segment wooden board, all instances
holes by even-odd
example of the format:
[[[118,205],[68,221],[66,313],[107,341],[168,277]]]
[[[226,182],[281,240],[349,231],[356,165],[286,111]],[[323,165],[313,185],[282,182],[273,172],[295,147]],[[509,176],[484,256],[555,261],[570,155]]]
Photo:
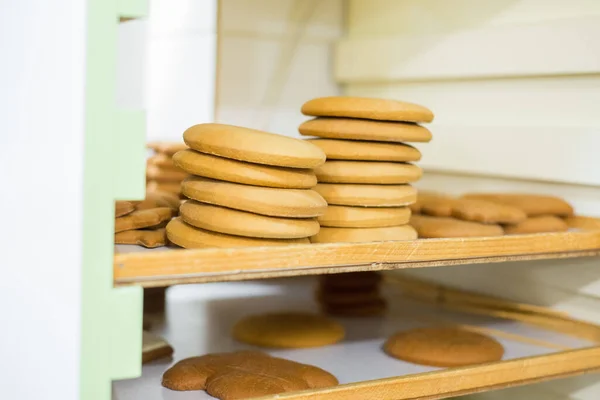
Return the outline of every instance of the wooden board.
[[[313,244],[281,247],[267,247],[224,249],[219,248],[191,250],[177,249],[146,251],[136,246],[117,246],[114,262],[114,281],[116,285],[161,286],[182,283],[268,278],[281,276],[305,275],[346,272],[361,270],[379,270],[482,263],[590,256],[600,255],[600,230],[557,233],[478,238],[432,239],[370,243]]]

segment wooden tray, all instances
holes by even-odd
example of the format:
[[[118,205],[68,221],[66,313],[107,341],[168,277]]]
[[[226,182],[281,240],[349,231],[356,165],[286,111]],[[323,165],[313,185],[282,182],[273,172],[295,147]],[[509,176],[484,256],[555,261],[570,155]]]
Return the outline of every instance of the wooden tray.
[[[347,334],[343,343],[319,348],[268,351],[273,355],[319,366],[333,373],[340,380],[341,386],[334,388],[291,393],[267,398],[336,400],[422,399],[435,399],[569,376],[600,369],[600,348],[597,343],[518,321],[446,310],[428,303],[407,299],[399,287],[388,283],[385,287],[386,297],[390,300],[391,308],[387,316],[378,318],[338,319],[346,328]],[[174,360],[157,361],[144,365],[141,378],[114,383],[114,400],[162,400],[213,399],[204,392],[176,392],[160,387],[161,376],[172,362],[187,357],[213,352],[253,348],[233,341],[229,334],[234,323],[244,315],[279,310],[301,309],[314,311],[318,308],[313,299],[315,278],[310,277],[291,279],[178,286],[168,289],[167,313],[164,322],[155,323],[153,331],[166,338],[175,349]],[[464,368],[439,369],[403,362],[387,356],[380,349],[386,337],[399,330],[441,323],[455,323],[491,334],[502,343],[506,351],[503,361]]]
[[[444,239],[422,239],[411,241],[398,241],[366,243],[315,244],[280,247],[263,247],[228,249],[215,248],[194,250],[162,248],[148,250],[138,246],[116,245],[114,261],[114,285],[166,286],[176,284],[270,278],[276,277],[336,273],[364,270],[380,270],[513,261],[592,256],[600,256],[600,230],[577,230],[572,232],[522,235],[511,235],[496,237]]]

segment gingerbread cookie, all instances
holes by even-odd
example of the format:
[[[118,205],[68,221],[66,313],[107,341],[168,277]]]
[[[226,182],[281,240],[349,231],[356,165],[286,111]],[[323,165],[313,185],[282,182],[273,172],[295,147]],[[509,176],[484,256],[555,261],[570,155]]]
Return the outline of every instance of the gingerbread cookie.
[[[411,363],[437,367],[453,367],[473,365],[501,360],[504,353],[504,347],[493,338],[474,332],[454,327],[426,327],[397,333],[389,338],[384,345],[385,352],[392,357]]]
[[[193,150],[185,150],[175,154],[173,158],[174,162],[178,167],[191,174],[214,179],[237,183],[260,186],[271,187],[305,189],[315,187],[317,179],[313,171],[309,169],[286,168],[261,165],[234,160],[201,153]]]
[[[334,344],[344,339],[344,328],[338,323],[323,316],[302,312],[278,312],[266,314],[250,316],[243,319],[236,323],[233,329],[233,335],[236,340],[256,346],[274,348],[298,348],[319,347]]]
[[[116,201],[115,204],[115,217],[120,217],[128,214],[132,212],[137,208],[135,208],[135,204],[134,202],[126,201]]]
[[[318,233],[309,239],[313,243],[366,242],[392,241],[413,240],[417,238],[417,232],[409,225],[402,226],[373,228],[336,228],[322,227]]]
[[[298,128],[301,135],[333,139],[359,140],[385,142],[429,142],[432,137],[431,132],[426,128],[416,124],[394,122],[372,121],[356,119],[338,118],[318,118],[304,122]]]
[[[454,201],[452,212],[452,216],[462,220],[485,223],[513,224],[517,224],[527,219],[527,215],[519,208],[504,204],[486,200],[462,198]]]
[[[571,205],[563,199],[553,196],[529,194],[497,193],[471,193],[463,196],[465,198],[492,201],[519,208],[525,212],[529,216],[553,215],[565,217],[573,215],[573,209]]]
[[[188,177],[188,173],[184,171],[180,170],[170,169],[166,169],[155,166],[148,166],[146,170],[146,176],[147,180],[152,180],[160,182],[177,182],[182,180]]]
[[[168,192],[154,191],[147,191],[145,199],[141,202],[136,205],[135,208],[137,210],[144,210],[152,208],[163,207],[167,207],[171,208],[175,212],[177,212],[179,208],[181,202],[178,196]]]
[[[271,239],[255,238],[229,235],[197,228],[187,224],[179,218],[175,218],[169,222],[166,228],[167,236],[169,241],[183,248],[204,248],[215,247],[226,248],[249,247],[276,246],[281,246],[310,243],[308,238],[294,239]]]
[[[155,151],[155,152],[169,156],[171,156],[177,152],[185,149],[188,147],[184,143],[176,142],[162,142],[156,141],[158,142],[151,142],[147,144],[147,147]]]
[[[306,140],[322,149],[326,155],[328,160],[343,160],[376,161],[408,162],[421,160],[421,152],[412,146],[401,143],[387,143],[367,141],[356,141],[329,139],[308,139]]]
[[[124,244],[139,245],[148,248],[153,248],[167,245],[166,244],[166,232],[164,228],[152,230],[137,229],[124,231],[116,233],[114,240],[115,244]]]
[[[316,234],[319,230],[319,225],[316,219],[307,219],[272,217],[232,209],[189,200],[180,206],[180,215],[183,220],[192,226],[215,232],[248,237],[266,238],[287,239],[305,238]]]
[[[158,207],[160,208],[146,209],[148,210],[135,211],[122,217],[115,218],[115,233],[125,231],[151,227],[156,226],[168,220],[172,217],[172,209],[164,207]]]
[[[345,206],[329,205],[323,215],[317,218],[321,226],[330,227],[362,228],[395,226],[407,224],[410,219],[411,213],[409,207],[359,207]]]
[[[417,190],[413,187],[409,185],[377,185],[355,184],[332,184],[320,183],[314,189],[331,205],[363,206],[364,207],[392,207],[405,206],[413,203],[417,197]]]
[[[271,133],[236,126],[212,123],[206,123],[193,126],[186,130],[183,135],[185,143],[191,148],[200,152],[237,160],[260,164],[284,167],[303,168],[313,168],[325,163],[325,154],[317,147],[305,141]]]
[[[415,213],[419,214],[420,213],[434,216],[445,217],[451,216],[452,214],[456,199],[449,196],[433,192],[423,191],[418,191],[417,197],[417,201],[411,205],[411,210]]]
[[[422,172],[421,168],[415,165],[407,163],[377,162],[361,161],[329,161],[314,170],[319,183],[343,183],[366,184],[402,184],[416,181],[422,176]]]
[[[499,225],[493,224],[485,224],[474,222],[458,220],[454,218],[425,216],[423,215],[412,215],[410,223],[416,230],[420,238],[447,238],[472,237],[503,236],[503,229]]]
[[[526,234],[550,232],[566,232],[569,228],[567,222],[560,218],[555,216],[541,216],[537,217],[530,217],[519,223],[511,225],[505,225],[504,230],[505,234]]]
[[[182,193],[189,198],[202,202],[263,215],[296,218],[305,218],[316,217],[323,214],[327,208],[327,203],[316,191],[308,189],[290,189],[270,188],[239,184],[198,177],[194,177],[182,182]]]
[[[312,99],[303,104],[301,110],[304,115],[315,116],[343,117],[390,121],[431,122],[434,117],[433,113],[425,107],[415,104],[407,102],[393,100],[373,98],[342,96],[333,96]]]

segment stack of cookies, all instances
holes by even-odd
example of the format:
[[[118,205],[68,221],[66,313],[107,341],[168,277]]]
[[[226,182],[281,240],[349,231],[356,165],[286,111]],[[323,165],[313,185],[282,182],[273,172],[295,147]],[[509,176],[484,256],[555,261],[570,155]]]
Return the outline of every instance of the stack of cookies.
[[[379,315],[385,311],[386,303],[380,292],[381,274],[371,271],[348,273],[321,276],[317,292],[317,300],[321,307],[323,312],[327,314],[333,315],[353,317],[366,317]]]
[[[407,206],[416,201],[417,191],[409,184],[419,180],[423,171],[413,163],[421,159],[419,150],[405,143],[412,142],[429,142],[432,136],[429,130],[417,123],[433,121],[433,113],[425,107],[409,103],[389,100],[348,97],[326,97],[308,101],[302,108],[303,114],[317,117],[300,125],[299,132],[303,135],[319,137],[308,141],[322,149],[327,157],[327,162],[315,170],[319,183],[315,189],[325,198],[329,205],[326,213],[318,219],[323,229],[310,239],[314,243],[343,242],[361,242],[395,240],[412,240],[418,236],[409,224],[411,212]]]
[[[187,248],[265,246],[309,243],[308,238],[319,233],[319,224],[316,218],[325,212],[328,203],[312,188],[318,183],[313,169],[325,163],[325,155],[318,147],[305,141],[241,127],[212,123],[193,126],[184,132],[184,142],[190,147],[173,155],[174,164],[185,172],[194,175],[182,182],[182,194],[189,199],[180,206],[180,217],[173,220],[167,225],[167,234],[170,241],[179,246]]]
[[[172,156],[178,151],[185,149],[187,147],[182,143],[160,142],[152,142],[147,144],[147,147],[153,150],[154,154],[147,159],[146,177],[147,183],[147,190],[154,191],[168,192],[179,196],[181,192],[181,182],[188,177],[188,174],[175,166],[172,160]]]

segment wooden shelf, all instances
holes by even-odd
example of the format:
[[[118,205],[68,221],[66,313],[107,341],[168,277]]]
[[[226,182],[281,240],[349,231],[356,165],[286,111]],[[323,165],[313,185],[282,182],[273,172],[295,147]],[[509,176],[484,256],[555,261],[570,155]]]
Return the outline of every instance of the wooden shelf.
[[[292,276],[338,273],[365,270],[380,270],[427,267],[438,267],[469,264],[595,256],[600,255],[600,230],[559,233],[505,236],[484,238],[428,239],[371,243],[314,244],[279,247],[265,247],[226,249],[218,248],[192,250],[163,248],[149,250],[136,246],[116,245],[114,261],[114,285],[168,286],[176,284],[257,279]]]

